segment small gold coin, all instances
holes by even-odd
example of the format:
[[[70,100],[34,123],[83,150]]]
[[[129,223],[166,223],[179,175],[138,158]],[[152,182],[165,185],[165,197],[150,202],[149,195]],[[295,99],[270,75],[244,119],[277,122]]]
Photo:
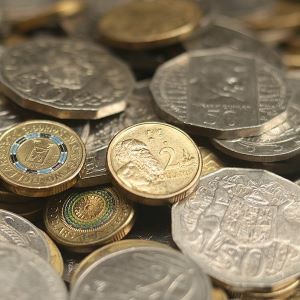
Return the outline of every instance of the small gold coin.
[[[40,197],[53,195],[61,192],[73,186],[77,181],[77,176],[81,169],[84,163],[86,154],[84,145],[76,133],[68,127],[59,123],[48,121],[35,120],[18,124],[8,130],[0,136],[0,177],[5,187],[16,194],[33,197]]]
[[[194,191],[198,184],[202,168],[202,159],[199,151],[196,145],[190,137],[181,130],[168,124],[156,122],[148,122],[134,125],[119,132],[112,140],[108,148],[107,155],[107,167],[112,177],[113,183],[132,200],[148,205],[161,205],[165,203],[173,203],[185,198]]]
[[[107,255],[130,248],[134,247],[135,248],[145,247],[164,248],[171,249],[170,247],[164,244],[158,242],[146,240],[141,240],[129,239],[127,240],[119,241],[105,246],[93,252],[80,262],[80,263],[73,274],[71,278],[71,286],[73,286],[82,273],[90,266],[95,262]]]
[[[90,252],[101,245],[121,239],[130,231],[134,223],[135,215],[133,206],[119,193],[113,188],[105,187],[92,190],[67,193],[59,196],[55,199],[49,200],[46,206],[44,216],[44,220],[47,232],[57,243],[73,252],[85,253]]]
[[[57,273],[61,276],[63,275],[64,269],[64,262],[60,251],[53,241],[52,240],[45,232],[41,230],[47,241],[50,255],[50,261],[51,265]]]
[[[154,0],[150,1],[144,0],[135,0],[122,5],[117,6],[100,19],[99,24],[99,29],[102,39],[113,46],[124,48],[131,48],[140,49],[149,48],[171,44],[187,37],[199,26],[202,13],[197,3],[191,0]]]
[[[225,291],[221,290],[223,289],[218,288],[214,288],[212,292],[212,300],[228,300],[228,296],[226,295]]]

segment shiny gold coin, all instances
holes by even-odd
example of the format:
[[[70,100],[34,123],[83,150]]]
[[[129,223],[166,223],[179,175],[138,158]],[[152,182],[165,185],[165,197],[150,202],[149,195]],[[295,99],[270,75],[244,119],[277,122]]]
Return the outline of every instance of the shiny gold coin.
[[[299,280],[296,280],[291,284],[277,291],[262,293],[255,293],[255,292],[242,295],[242,299],[250,300],[251,299],[270,299],[274,300],[284,299],[288,299],[296,293],[297,288],[299,285]]]
[[[8,1],[4,1],[4,4],[0,4],[0,8],[2,8],[3,12],[3,16],[4,20],[10,24],[18,30],[24,32],[41,27],[53,22],[57,21],[59,18],[67,16],[68,17],[75,15],[81,11],[85,8],[84,1],[80,0],[41,0],[37,1],[33,0],[29,0],[25,1],[21,0],[10,0]]]
[[[202,168],[202,159],[199,150],[191,138],[181,130],[168,124],[155,122],[148,122],[134,125],[121,131],[114,137],[109,145],[107,153],[107,167],[112,177],[113,183],[124,193],[128,195],[129,199],[149,205],[161,205],[165,203],[173,203],[185,198],[194,191],[198,184]]]
[[[212,295],[212,300],[228,300],[228,297],[226,293],[221,289],[217,288],[213,288]]]
[[[60,195],[55,199],[48,201],[44,214],[44,220],[47,232],[58,244],[69,249],[70,251],[82,253],[90,252],[101,245],[121,239],[130,231],[134,223],[135,215],[133,206],[117,191],[114,188],[105,187],[87,191],[77,191]]]
[[[53,241],[52,240],[45,232],[41,230],[46,239],[48,245],[50,256],[50,261],[51,265],[57,273],[61,276],[63,275],[64,269],[64,262],[60,251]]]
[[[300,4],[295,1],[285,1],[281,0],[283,1],[278,1],[271,10],[265,11],[267,12],[258,13],[246,20],[247,24],[253,29],[261,30],[268,29],[279,29],[294,28],[300,25]]]
[[[140,49],[149,48],[171,44],[187,37],[199,26],[202,13],[197,3],[191,0],[154,0],[150,1],[144,0],[134,0],[125,4],[117,6],[110,11],[99,20],[99,31],[102,39],[110,45],[122,48],[133,48]]]
[[[134,247],[135,248],[145,247],[164,248],[171,249],[170,247],[164,244],[157,242],[146,240],[136,240],[132,239],[132,240],[128,239],[130,240],[125,240],[116,242],[105,246],[93,252],[80,262],[80,263],[73,274],[71,278],[71,286],[73,286],[81,274],[90,266],[96,261],[107,255],[130,248]]]
[[[73,186],[77,181],[77,176],[81,169],[84,163],[86,154],[84,145],[76,133],[68,127],[59,123],[48,121],[35,120],[18,124],[8,130],[0,136],[0,177],[3,181],[3,185],[9,190],[17,194],[26,196],[35,197],[50,196],[61,192]]]

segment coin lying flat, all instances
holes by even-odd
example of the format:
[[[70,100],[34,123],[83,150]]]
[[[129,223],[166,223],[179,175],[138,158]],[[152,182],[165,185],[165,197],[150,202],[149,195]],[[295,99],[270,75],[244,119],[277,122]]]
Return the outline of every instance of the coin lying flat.
[[[77,176],[83,166],[85,159],[85,149],[84,145],[76,133],[66,126],[52,121],[34,120],[21,123],[8,130],[0,136],[0,176],[5,187],[16,194],[33,197],[48,196],[56,194],[69,188],[77,182]]]
[[[295,181],[296,184],[300,185],[300,179],[298,180]]]
[[[146,1],[132,0],[125,4],[114,7],[99,20],[99,31],[102,39],[109,44],[117,47],[126,48],[134,48],[139,49],[150,48],[175,43],[189,35],[195,30],[200,23],[202,12],[199,7],[194,1],[188,0],[160,0]]]
[[[57,273],[58,275],[62,276],[64,272],[64,264],[62,256],[60,252],[60,251],[56,245],[46,233],[42,231],[43,236],[44,235],[47,242],[50,254],[50,263],[51,265]]]
[[[189,38],[183,42],[184,48],[190,51],[202,49],[209,49],[214,48],[225,47],[233,50],[242,52],[251,53],[256,56],[260,57],[271,64],[275,65],[282,68],[282,63],[281,58],[275,51],[271,49],[261,42],[254,37],[242,27],[240,23],[235,24],[234,22],[218,18],[212,25],[205,30],[199,30]]]
[[[8,211],[0,209],[0,242],[6,243],[13,244],[20,247],[27,248],[32,252],[38,255],[48,262],[50,262],[50,254],[47,242],[41,231],[37,228],[31,223],[22,217]]]
[[[130,248],[141,248],[145,247],[150,248],[158,248],[171,249],[164,244],[158,242],[140,239],[125,239],[127,240],[118,241],[107,245],[96,250],[83,259],[77,267],[71,278],[71,289],[80,277],[89,267],[102,258],[110,254],[129,249]]]
[[[2,0],[0,3],[0,8],[2,12],[4,21],[8,26],[17,27],[18,30],[25,31],[31,30],[48,24],[50,22],[62,16],[71,16],[76,14],[82,10],[84,6],[82,1],[78,0],[30,0],[25,2],[21,0]]]
[[[9,300],[14,300],[19,298],[24,299],[62,300],[67,300],[68,298],[67,291],[61,278],[55,272],[50,265],[33,252],[23,248],[8,244],[0,243],[0,262],[1,266],[0,273],[0,286],[2,299]]]
[[[153,122],[146,122],[137,124],[127,128],[118,133],[111,141],[107,151],[107,166],[112,178],[113,183],[132,200],[149,205],[158,205],[180,201],[194,191],[199,181],[202,168],[202,159],[199,150],[191,138],[181,130],[165,123]]]
[[[47,232],[58,244],[75,252],[79,252],[83,253],[88,252],[104,244],[121,239],[130,231],[134,223],[135,215],[133,206],[117,191],[113,188],[105,187],[87,191],[80,191],[64,194],[48,201],[44,214],[44,220]]]
[[[287,118],[284,122],[259,136],[241,138],[230,140],[220,140],[214,139],[213,142],[216,147],[225,153],[240,159],[262,162],[271,162],[283,160],[293,157],[300,153],[300,106],[299,97],[300,93],[299,84],[300,80],[289,80],[293,88],[294,94],[293,98],[287,111]]]
[[[24,108],[30,109],[41,113],[63,119],[99,119],[123,111],[126,106],[126,100],[132,91],[134,82],[133,76],[127,66],[117,59],[104,49],[91,43],[77,40],[46,38],[38,38],[7,49],[1,58],[0,79],[4,93],[11,99]]]
[[[86,161],[79,175],[80,177],[79,181],[77,184],[78,187],[82,187],[97,186],[97,185],[109,182],[109,176],[105,165],[107,148],[111,139],[121,130],[131,125],[142,122],[149,121],[158,121],[159,119],[154,110],[153,105],[153,100],[149,88],[149,82],[146,80],[137,83],[132,95],[127,100],[127,106],[125,112],[120,115],[104,119],[105,120],[94,121],[90,123],[90,133],[86,143],[87,156]]]
[[[157,71],[151,83],[151,90],[160,113],[167,120],[195,134],[212,136],[220,138],[232,138],[246,136],[257,135],[283,122],[286,117],[286,112],[288,96],[287,88],[280,70],[253,56],[219,48],[221,49],[200,50],[181,55],[162,65]]]
[[[185,254],[194,259],[205,272],[230,289],[238,291],[255,291],[278,290],[298,277],[300,269],[299,257],[300,253],[300,241],[298,234],[300,195],[300,187],[290,181],[264,170],[229,168],[225,168],[201,179],[199,188],[195,194],[185,201],[174,205],[172,209],[172,232],[174,241]]]
[[[70,299],[73,300],[82,299],[101,298],[109,300],[132,299],[185,299],[189,300],[200,299],[211,300],[211,288],[208,277],[191,261],[175,250],[159,247],[133,247],[104,256],[90,266],[86,271],[82,273],[78,280],[72,289]]]

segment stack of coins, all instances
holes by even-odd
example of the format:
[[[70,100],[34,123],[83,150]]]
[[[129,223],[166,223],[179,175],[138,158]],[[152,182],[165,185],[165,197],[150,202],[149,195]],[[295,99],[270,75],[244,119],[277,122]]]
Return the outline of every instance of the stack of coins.
[[[300,225],[300,58],[300,3],[295,0],[150,0],[44,0],[12,1],[0,0],[0,254],[0,276],[1,300],[18,298],[54,300],[125,299],[148,300],[299,299],[300,243],[298,236]]]

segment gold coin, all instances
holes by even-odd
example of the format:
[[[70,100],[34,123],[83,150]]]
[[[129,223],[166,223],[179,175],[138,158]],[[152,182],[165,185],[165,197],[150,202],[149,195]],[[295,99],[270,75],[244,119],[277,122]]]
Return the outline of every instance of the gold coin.
[[[225,292],[226,291],[224,291],[221,289],[217,288],[213,288],[212,295],[212,300],[228,300],[228,298]]]
[[[173,203],[185,198],[194,191],[198,184],[202,168],[202,159],[199,151],[196,145],[190,137],[181,130],[168,124],[156,122],[148,122],[134,125],[121,131],[114,137],[109,145],[107,152],[107,167],[112,177],[113,183],[132,200],[149,205],[160,205],[166,203]]]
[[[96,261],[107,255],[130,248],[145,247],[163,248],[172,249],[168,246],[164,244],[158,242],[146,240],[138,240],[125,240],[116,242],[105,246],[93,252],[80,262],[72,276],[70,284],[73,286],[82,273],[90,266]]]
[[[84,145],[81,140],[75,132],[66,126],[56,122],[48,121],[35,120],[18,124],[8,130],[0,136],[0,176],[5,187],[16,194],[33,197],[48,196],[59,193],[73,186],[77,181],[77,176],[81,169],[84,163],[86,154]]]
[[[254,293],[249,293],[242,295],[242,299],[279,299],[288,299],[297,292],[296,291],[296,290],[299,285],[299,280],[296,280],[291,284],[279,290],[270,292],[263,293],[258,293],[252,292]]]
[[[19,31],[24,32],[58,21],[62,17],[69,17],[77,14],[85,8],[84,1],[80,0],[38,0],[40,1],[29,0],[25,1],[21,0],[10,0],[5,2],[3,9],[4,13],[3,13],[5,20],[11,24],[15,28]]]
[[[51,265],[57,273],[61,276],[63,275],[64,269],[64,264],[62,256],[60,251],[53,241],[52,240],[45,232],[41,230],[41,231],[45,237],[48,245],[50,256],[50,261]]]
[[[202,13],[197,3],[191,0],[154,0],[150,1],[144,0],[134,0],[125,4],[117,6],[111,10],[99,20],[99,31],[102,39],[113,46],[124,48],[133,48],[140,49],[168,45],[183,39],[190,35],[199,25]]]
[[[133,206],[117,191],[114,188],[105,187],[87,191],[77,191],[60,195],[55,199],[49,200],[46,206],[44,216],[44,220],[47,232],[57,243],[69,249],[70,251],[82,253],[89,252],[101,245],[121,239],[130,231],[134,223],[135,215]]]

